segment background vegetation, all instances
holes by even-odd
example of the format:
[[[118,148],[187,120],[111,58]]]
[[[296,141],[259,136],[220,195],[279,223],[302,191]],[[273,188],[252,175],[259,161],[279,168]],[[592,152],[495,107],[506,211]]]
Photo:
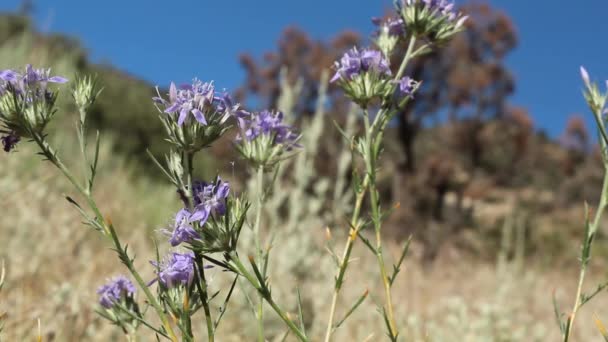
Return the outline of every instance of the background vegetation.
[[[517,44],[516,31],[508,16],[482,4],[464,8],[472,17],[466,31],[442,50],[416,62],[409,73],[424,83],[412,107],[406,108],[389,129],[381,176],[385,206],[400,204],[389,220],[391,255],[396,256],[404,239],[413,234],[413,247],[395,299],[399,317],[406,317],[404,335],[416,341],[491,341],[550,340],[559,337],[551,303],[551,292],[572,293],[576,285],[578,242],[583,231],[584,201],[595,203],[599,195],[602,173],[601,160],[581,118],[574,115],[559,139],[551,139],[535,129],[529,112],[508,100],[517,85],[503,60]],[[263,57],[244,55],[239,58],[248,75],[237,95],[243,103],[256,103],[285,111],[304,132],[305,151],[284,170],[269,203],[268,220],[281,223],[274,249],[276,295],[292,293],[296,279],[309,286],[303,293],[308,312],[326,312],[332,274],[329,255],[325,252],[327,226],[335,237],[345,234],[342,218],[347,208],[350,157],[331,122],[336,120],[354,131],[360,128],[338,89],[331,86],[324,91],[324,72],[345,49],[366,39],[348,31],[327,42],[315,41],[296,28],[286,28],[275,49]],[[93,311],[96,285],[122,268],[108,249],[79,224],[78,214],[66,205],[59,194],[70,189],[47,164],[40,169],[38,158],[26,144],[21,144],[18,153],[0,155],[0,258],[7,262],[7,280],[0,297],[0,314],[7,312],[3,336],[9,341],[35,337],[38,318],[45,340],[107,340],[121,335],[119,331],[102,323]],[[110,66],[90,63],[85,49],[72,37],[39,34],[26,16],[7,14],[0,15],[0,68],[19,67],[26,63],[48,66],[60,75],[97,74],[105,89],[91,116],[92,124],[107,136],[100,164],[99,198],[142,263],[149,259],[153,236],[171,220],[175,193],[152,171],[144,150],[160,156],[168,145],[162,143],[162,128],[152,104],[153,86]],[[232,164],[236,157],[228,141],[214,145],[213,155],[203,162],[206,177],[222,169],[240,191],[250,188]],[[593,327],[592,312],[608,321],[605,292],[580,313],[574,341],[590,341],[601,337]],[[599,230],[588,284],[605,280],[608,249],[606,232]],[[364,287],[347,287],[344,301],[351,301],[372,283],[373,261],[363,259],[347,281]],[[244,302],[241,308],[229,311],[224,336],[235,330],[247,335],[228,338],[236,341],[255,331]],[[372,341],[381,334],[382,328],[360,315],[339,336]],[[69,156],[75,137],[59,136],[57,142]],[[323,331],[323,318],[307,315],[311,331]],[[74,127],[75,116],[64,115],[56,128]],[[372,300],[380,289],[370,288]],[[282,334],[277,320],[275,335]],[[213,286],[223,286],[220,276]],[[65,97],[62,107],[70,109]],[[373,300],[366,303],[373,310]]]

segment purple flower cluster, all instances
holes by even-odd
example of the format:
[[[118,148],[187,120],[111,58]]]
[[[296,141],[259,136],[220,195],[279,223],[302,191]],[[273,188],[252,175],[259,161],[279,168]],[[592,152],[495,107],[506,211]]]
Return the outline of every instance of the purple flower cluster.
[[[210,214],[217,216],[223,216],[226,211],[226,203],[230,190],[229,183],[222,181],[219,175],[213,183],[199,182],[195,182],[193,188],[193,192],[195,204],[195,210],[191,218],[194,221],[206,221],[206,220]]]
[[[14,131],[10,131],[7,135],[0,137],[0,141],[2,142],[4,152],[9,152],[16,147],[17,143],[21,140],[20,136],[15,132]]]
[[[389,36],[399,37],[404,35],[405,33],[404,21],[400,18],[390,17],[385,19],[374,17],[372,19],[372,23],[377,26],[381,30],[386,30]]]
[[[415,6],[420,3],[429,11],[440,15],[445,17],[451,21],[457,18],[457,15],[455,11],[455,6],[453,2],[449,0],[402,0],[403,6]]]
[[[184,242],[191,242],[195,240],[200,240],[201,238],[200,234],[195,230],[190,219],[192,215],[188,210],[182,208],[176,215],[175,220],[174,227],[173,231],[169,240],[170,244],[174,247]]]
[[[169,241],[173,247],[185,242],[191,242],[201,239],[201,235],[194,229],[193,223],[197,222],[201,228],[207,221],[212,214],[214,217],[223,216],[226,212],[226,203],[230,190],[229,183],[223,181],[218,176],[215,182],[209,183],[197,181],[193,184],[194,209],[191,213],[188,209],[182,209],[176,215],[173,230]]]
[[[243,135],[247,141],[252,141],[261,136],[271,136],[275,139],[272,141],[276,144],[283,144],[289,147],[295,146],[299,136],[294,131],[292,127],[283,122],[284,115],[281,111],[274,112],[266,110],[258,113],[251,113],[243,111],[239,111],[237,114],[238,123],[242,133],[237,138],[237,140],[243,139]]]
[[[216,94],[213,82],[203,82],[195,78],[191,84],[182,85],[178,88],[175,83],[171,83],[169,91],[169,101],[166,100],[159,95],[153,98],[154,102],[165,106],[164,112],[168,114],[178,114],[177,125],[182,126],[190,114],[192,115],[197,122],[204,126],[208,125],[208,115],[215,112],[220,114],[221,118],[219,123],[223,123],[238,110],[239,104],[234,104],[229,94],[225,93],[220,94]]]
[[[447,16],[449,20],[453,20],[456,18],[456,14],[454,11],[454,3],[448,0],[421,0],[431,11],[436,11],[440,13],[445,16]]]
[[[99,301],[100,305],[108,309],[112,307],[117,303],[126,298],[131,297],[135,294],[136,289],[132,282],[124,276],[118,276],[113,279],[107,284],[102,286],[97,290],[97,294],[100,296]]]
[[[388,60],[384,57],[380,51],[365,49],[360,51],[354,48],[344,54],[344,55],[339,62],[335,62],[336,72],[330,82],[334,82],[340,79],[351,80],[356,76],[360,75],[367,72],[374,72],[383,75],[390,76],[391,74]]]
[[[34,92],[29,96],[49,96],[47,89],[48,83],[65,83],[69,80],[60,76],[50,76],[50,69],[34,69],[29,63],[26,67],[24,74],[9,69],[0,71],[0,95],[6,92],[9,88],[13,91],[23,94],[27,93],[28,90]],[[30,100],[34,100],[34,98],[30,98]]]
[[[194,263],[195,265],[194,253],[190,252],[186,253],[179,253],[173,252],[169,257],[159,265],[155,262],[150,262],[155,266],[159,268],[158,273],[158,281],[164,286],[168,288],[173,288],[182,285],[186,285],[190,284],[194,276]]]

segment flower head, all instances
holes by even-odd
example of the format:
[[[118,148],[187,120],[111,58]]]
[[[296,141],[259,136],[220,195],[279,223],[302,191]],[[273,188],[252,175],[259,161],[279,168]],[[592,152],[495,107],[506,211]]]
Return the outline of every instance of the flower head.
[[[401,0],[401,4],[397,3],[397,8],[400,13],[408,31],[418,36],[426,36],[432,40],[439,41],[445,41],[462,29],[467,18],[468,17],[456,12],[454,3],[449,0]]]
[[[193,280],[194,274],[194,253],[190,252],[186,253],[179,253],[173,252],[170,256],[159,265],[155,262],[152,262],[153,265],[158,267],[158,281],[167,288],[173,288],[182,285],[188,285]]]
[[[204,83],[196,78],[191,85],[182,85],[179,90],[174,83],[171,83],[169,91],[169,101],[166,101],[160,97],[156,98],[161,103],[167,106],[163,111],[168,114],[178,114],[178,125],[183,125],[190,113],[201,125],[207,125],[207,121],[205,117],[204,112],[211,106],[214,97],[215,89],[213,83]]]
[[[244,137],[248,141],[252,141],[261,136],[271,137],[274,144],[283,144],[292,145],[298,140],[299,136],[296,134],[291,126],[284,123],[284,115],[281,111],[275,112],[265,110],[258,113],[252,113],[241,111],[238,114],[238,123],[242,133],[239,135],[237,139],[241,139]]]
[[[372,23],[378,27],[379,32],[375,34],[379,36],[383,34],[387,34],[394,37],[402,37],[405,33],[405,29],[403,20],[401,18],[391,17],[384,19],[376,17],[372,17]]]
[[[374,17],[372,19],[372,23],[377,26],[378,30],[373,35],[376,46],[382,51],[383,55],[389,58],[392,54],[400,39],[405,36],[405,29],[403,20],[400,18],[391,17],[385,18],[380,18]]]
[[[223,216],[226,212],[226,203],[230,190],[229,183],[222,181],[219,175],[213,183],[199,182],[195,182],[193,189],[194,197],[195,209],[191,219],[193,221],[201,221],[201,226],[210,214],[217,216]]]
[[[398,93],[402,96],[407,96],[412,97],[419,84],[420,83],[416,81],[407,76],[406,76],[395,82],[398,84]]]
[[[225,92],[217,94],[213,82],[203,82],[195,78],[192,83],[177,87],[175,83],[171,83],[168,94],[168,99],[163,98],[157,88],[158,95],[152,99],[161,113],[161,117],[169,134],[169,141],[180,147],[180,151],[195,152],[210,145],[215,141],[226,131],[230,128],[228,120],[241,106],[234,103],[230,95]]]
[[[271,168],[287,156],[285,152],[289,152],[296,148],[301,146],[297,143],[300,137],[294,130],[293,127],[285,123],[283,113],[265,110],[261,112],[253,112],[239,111],[237,114],[237,119],[240,131],[236,138],[236,147],[243,157],[251,162],[255,167],[260,166],[267,168]]]
[[[185,209],[181,209],[176,215],[172,234],[169,241],[172,246],[176,246],[182,243],[187,242],[191,242],[195,240],[200,240],[201,238],[200,234],[195,230],[191,223],[191,213]]]
[[[60,76],[50,76],[50,69],[35,69],[31,64],[27,64],[23,75],[16,71],[8,69],[6,70],[0,71],[0,79],[7,83],[12,85],[21,92],[25,92],[29,89],[33,89],[38,87],[46,89],[47,83],[65,83],[69,80]]]
[[[335,82],[341,79],[347,80],[351,80],[360,75],[369,72],[377,73],[383,75],[390,76],[391,74],[388,60],[381,55],[383,54],[379,51],[368,49],[364,49],[360,51],[354,48],[344,54],[344,55],[339,62],[335,62],[336,72],[330,82]]]
[[[20,136],[29,136],[28,133],[34,131],[40,133],[48,123],[55,112],[54,106],[57,97],[56,93],[50,90],[48,86],[49,83],[63,83],[68,82],[66,78],[59,76],[50,76],[50,69],[36,69],[28,64],[23,73],[9,69],[0,71],[0,123],[6,128]]]
[[[9,152],[15,148],[17,144],[21,139],[19,135],[16,132],[12,131],[7,134],[7,135],[0,137],[3,147],[4,152]]]
[[[214,114],[221,114],[220,123],[224,122],[241,106],[238,104],[234,104],[232,98],[228,93],[216,94],[215,87],[213,82],[203,82],[195,78],[191,84],[182,85],[179,88],[172,82],[169,89],[169,99],[165,100],[160,94],[152,99],[157,103],[165,106],[163,112],[170,115],[177,115],[177,123],[180,127],[185,123],[190,115],[200,124],[204,126],[209,125],[208,117]]]
[[[341,86],[347,96],[362,107],[367,107],[369,102],[376,98],[387,95],[390,88],[390,80],[391,72],[388,59],[379,51],[371,49],[364,49],[360,51],[354,47],[353,49],[345,53],[341,59],[335,63],[336,72],[330,81],[335,82]],[[387,49],[385,55],[389,53],[390,47],[383,47]]]
[[[119,276],[112,279],[106,284],[102,286],[97,290],[97,294],[99,294],[99,303],[105,308],[110,308],[124,299],[131,298],[134,296],[136,290],[134,285],[129,279],[124,276]]]

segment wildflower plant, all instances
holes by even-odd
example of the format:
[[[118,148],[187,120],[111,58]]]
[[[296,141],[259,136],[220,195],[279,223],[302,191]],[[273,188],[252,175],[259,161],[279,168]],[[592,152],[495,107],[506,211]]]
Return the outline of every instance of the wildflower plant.
[[[408,64],[412,59],[428,52],[436,45],[444,42],[461,29],[466,17],[454,13],[454,4],[446,1],[431,1],[404,0],[396,3],[396,16],[401,19],[391,19],[385,23],[379,22],[380,30],[376,44],[381,51],[366,48],[362,54],[355,50],[348,52],[336,65],[336,75],[331,79],[344,89],[346,95],[359,105],[363,113],[364,129],[364,136],[356,137],[344,136],[347,140],[351,141],[357,154],[363,159],[365,167],[362,173],[353,169],[355,202],[350,223],[350,231],[341,258],[334,251],[337,267],[334,290],[327,327],[325,341],[330,341],[333,333],[337,326],[334,320],[337,302],[343,285],[353,246],[357,239],[362,240],[372,253],[376,257],[385,294],[385,302],[379,309],[386,324],[387,334],[391,341],[397,341],[399,334],[393,307],[391,288],[407,252],[409,243],[405,244],[401,257],[393,266],[391,275],[386,267],[382,243],[382,221],[391,211],[381,208],[377,183],[378,161],[382,151],[382,144],[385,128],[399,110],[413,98],[419,83],[405,75]],[[396,47],[396,40],[388,38],[400,33],[400,39],[407,41],[407,49],[404,57],[395,68],[389,64]],[[365,196],[369,196],[371,214],[368,220],[361,218]],[[364,229],[371,226],[375,233],[375,244],[362,234]],[[352,310],[356,309],[363,299],[354,302]]]
[[[608,98],[608,89],[602,92],[597,84],[591,80],[590,75],[584,67],[580,67],[580,71],[584,86],[583,95],[595,119],[597,128],[601,155],[604,167],[604,178],[599,202],[592,220],[591,216],[591,211],[587,203],[585,203],[585,228],[582,242],[580,260],[580,270],[577,290],[573,306],[569,315],[564,320],[554,295],[554,312],[561,331],[564,342],[568,342],[571,339],[574,322],[578,312],[584,305],[604,290],[608,288],[608,281],[600,284],[590,293],[583,293],[583,287],[588,265],[591,259],[592,253],[592,246],[599,228],[602,216],[608,205],[608,135],[606,132],[606,102]],[[600,328],[603,336],[606,336],[605,331]],[[600,321],[598,327],[602,326]],[[608,88],[608,80],[606,84]]]
[[[282,163],[296,154],[302,148],[298,131],[285,121],[282,112],[274,110],[246,112],[225,92],[217,92],[214,83],[196,79],[181,87],[172,82],[165,97],[157,87],[157,95],[153,99],[166,130],[166,139],[173,147],[163,161],[153,160],[178,192],[181,207],[173,216],[172,223],[162,231],[172,249],[168,255],[149,261],[156,277],[146,280],[135,266],[127,245],[120,238],[111,219],[103,214],[94,197],[94,188],[101,139],[97,131],[92,156],[88,147],[87,114],[102,91],[93,77],[74,80],[71,93],[78,113],[77,127],[84,179],[79,179],[64,163],[48,141],[46,127],[55,114],[57,94],[53,87],[68,82],[65,78],[51,75],[48,69],[36,69],[28,65],[23,72],[8,70],[0,72],[0,121],[3,149],[10,152],[21,139],[30,140],[38,146],[39,154],[59,169],[75,188],[79,197],[65,197],[82,216],[85,223],[109,241],[131,276],[116,277],[99,289],[99,314],[121,328],[128,336],[134,336],[139,328],[150,329],[159,339],[196,341],[193,325],[201,314],[208,341],[213,341],[239,278],[257,292],[254,314],[257,324],[257,340],[263,342],[267,338],[264,327],[264,309],[269,306],[299,341],[310,341],[305,328],[300,294],[297,290],[298,320],[294,320],[276,300],[271,289],[268,268],[271,250],[262,235],[268,229],[262,229],[264,209],[269,189],[273,188]],[[341,258],[328,244],[337,268],[324,341],[332,341],[333,334],[368,296],[367,291],[350,306],[340,320],[336,319],[337,305],[355,240],[362,240],[376,258],[384,291],[384,303],[379,307],[390,341],[397,341],[399,333],[392,302],[392,287],[408,249],[409,239],[400,257],[391,269],[387,268],[382,246],[382,222],[391,211],[381,207],[377,179],[379,161],[385,129],[397,112],[413,99],[420,84],[405,74],[411,60],[431,50],[436,44],[444,42],[461,29],[466,18],[454,12],[453,4],[446,1],[403,1],[397,4],[393,19],[379,23],[380,29],[375,47],[350,49],[335,65],[335,72],[330,82],[337,84],[363,113],[364,131],[361,136],[350,136],[351,127],[341,131],[355,156],[363,161],[363,170],[353,163],[353,206],[348,237]],[[252,202],[247,194],[235,194],[229,183],[219,176],[209,182],[195,179],[195,158],[218,140],[236,124],[239,129],[233,146],[249,167],[257,185],[257,196]],[[216,293],[209,292],[209,269],[233,276],[232,286]],[[239,253],[239,238],[245,226],[253,231],[256,251],[243,259]],[[407,42],[406,54],[397,66],[390,63],[399,41]],[[374,229],[375,241],[363,234],[368,227]],[[252,222],[247,218],[251,206],[255,209]],[[143,297],[145,304],[141,309],[136,297]],[[212,303],[222,299],[219,311]],[[149,312],[155,313],[157,319],[149,319]],[[364,204],[369,204],[369,210],[364,210]]]

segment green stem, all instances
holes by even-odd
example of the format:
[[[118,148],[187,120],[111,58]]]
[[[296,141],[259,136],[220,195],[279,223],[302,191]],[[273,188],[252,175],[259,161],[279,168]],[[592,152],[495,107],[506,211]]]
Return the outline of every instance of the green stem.
[[[360,211],[369,181],[369,177],[366,175],[362,184],[362,187],[356,198],[355,206],[350,223],[350,231],[348,239],[346,243],[340,265],[338,269],[332,300],[325,339],[326,342],[330,341],[334,326],[333,327],[338,298],[341,290],[344,277],[348,265],[348,261],[358,233],[361,227],[358,223],[359,221]]]
[[[286,312],[279,307],[273,299],[269,290],[264,283],[260,283],[245,267],[240,260],[235,254],[231,254],[230,259],[236,266],[236,270],[261,294],[263,299],[268,303],[300,341],[305,342],[309,341],[305,335],[289,317]]]
[[[256,210],[256,214],[254,226],[254,231],[256,251],[256,255],[258,264],[263,265],[263,252],[261,246],[261,237],[260,228],[261,224],[262,208],[264,204],[264,190],[263,186],[264,178],[264,170],[262,165],[256,171],[257,179],[256,179],[258,190],[258,201]],[[264,342],[265,340],[264,332],[263,303],[264,305],[263,296],[260,292],[258,295],[258,299],[256,315],[258,328],[258,342]]]
[[[208,338],[210,342],[214,342],[214,336],[215,332],[209,304],[208,299],[207,284],[204,271],[204,264],[202,256],[199,252],[195,252],[195,260],[197,264],[197,268],[199,269],[199,274],[203,288],[200,289],[201,299],[205,315],[205,319]]]
[[[208,337],[208,341],[213,342],[215,332],[208,297],[208,285],[206,281],[203,258],[201,253],[195,250],[195,261],[197,265],[198,277],[200,280],[200,286],[198,287],[205,316],[205,323]],[[186,159],[187,181],[188,191],[186,192],[188,199],[188,205],[190,210],[192,211],[194,206],[194,186],[193,182],[194,178],[194,152],[186,152]],[[187,325],[191,325],[191,318],[187,312],[184,318],[187,322]]]
[[[413,50],[415,46],[416,42],[416,36],[411,36],[408,45],[405,56],[396,75],[395,80],[398,80],[402,78],[407,66],[409,62],[414,56]]]
[[[379,152],[379,145],[374,144],[374,139],[370,127],[368,110],[364,110],[364,115],[366,135],[366,144],[365,148],[367,172],[370,180],[369,185],[370,199],[370,203],[372,214],[372,219],[374,226],[376,238],[376,255],[380,272],[381,278],[385,292],[385,298],[389,328],[389,333],[392,340],[395,340],[398,333],[396,326],[391,296],[391,287],[389,279],[387,275],[382,249],[382,239],[381,232],[382,220],[380,210],[380,205],[378,193],[376,185],[376,165]],[[376,141],[381,141],[383,135],[379,135]]]
[[[118,305],[117,307],[122,310],[122,312],[128,315],[132,318],[136,320],[144,325],[156,333],[166,338],[170,337],[164,332],[156,328],[149,323],[144,319],[134,314],[129,310],[126,308],[122,306]]]
[[[564,342],[568,342],[572,333],[574,321],[577,313],[581,306],[581,299],[582,289],[590,256],[591,250],[592,239],[598,229],[603,212],[608,204],[608,172],[605,172],[604,177],[600,201],[591,226],[585,239],[584,244],[589,244],[589,256],[583,256],[581,262],[581,267],[575,300],[573,307],[572,312],[568,321],[568,325],[566,329],[567,332],[564,337]]]

